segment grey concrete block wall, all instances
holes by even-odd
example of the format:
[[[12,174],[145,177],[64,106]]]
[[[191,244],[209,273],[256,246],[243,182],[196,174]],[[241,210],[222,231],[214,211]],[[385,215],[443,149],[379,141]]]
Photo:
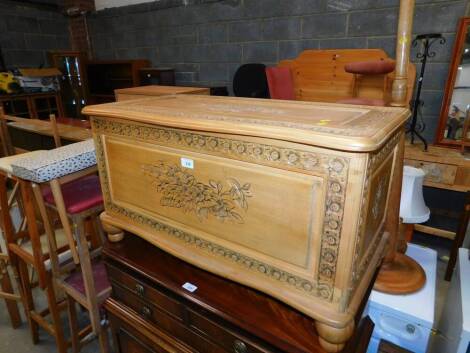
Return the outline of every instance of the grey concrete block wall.
[[[48,66],[48,61],[47,52],[54,50],[65,50],[70,49],[69,40],[68,20],[61,13],[51,8],[34,6],[6,0],[0,0],[0,44],[7,67],[31,67]]]
[[[382,48],[393,58],[395,54],[396,34],[399,0],[186,0],[186,7],[183,0],[161,0],[138,5],[101,10],[90,17],[90,26],[96,57],[100,59],[143,58],[151,60],[154,66],[170,66],[175,68],[177,84],[226,85],[231,92],[231,81],[236,70],[241,64],[249,62],[262,62],[268,65],[275,65],[279,60],[293,58],[306,49],[357,48]],[[423,94],[424,106],[422,111],[427,127],[425,134],[429,139],[433,139],[442,100],[442,91],[445,84],[458,18],[464,16],[467,0],[417,0],[414,19],[414,34],[433,32],[442,32],[447,40],[444,46],[436,45],[436,56],[430,60],[425,77]],[[32,25],[26,21],[21,25],[27,28]],[[411,51],[414,59],[417,52],[416,48]]]

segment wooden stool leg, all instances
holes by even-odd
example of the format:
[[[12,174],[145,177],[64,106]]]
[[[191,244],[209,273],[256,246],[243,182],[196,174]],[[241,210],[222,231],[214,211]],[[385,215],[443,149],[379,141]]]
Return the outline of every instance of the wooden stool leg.
[[[101,353],[108,353],[109,351],[108,332],[107,333],[108,328],[104,326],[102,326],[98,335],[99,344]]]
[[[38,324],[32,319],[31,312],[35,311],[34,302],[32,294],[32,289],[30,285],[28,268],[26,264],[22,260],[18,260],[18,273],[20,282],[22,299],[25,311],[25,315],[29,324],[31,334],[33,343],[35,344],[39,343]]]
[[[46,290],[45,288],[48,303],[49,311],[50,313],[55,334],[55,338],[58,352],[61,353],[67,353],[67,345],[65,340],[64,335],[62,324],[60,317],[60,314],[58,309],[57,300],[51,276],[49,275],[48,277]]]
[[[67,295],[68,315],[70,329],[71,337],[72,353],[79,353],[80,349],[79,342],[79,331],[77,321],[77,315],[76,311],[75,302],[69,295]]]
[[[80,259],[86,294],[90,320],[93,331],[98,337],[101,353],[108,353],[108,339],[106,329],[101,324],[101,320],[100,311],[96,295],[96,288],[93,277],[92,265],[85,234],[85,221],[78,217],[74,217],[73,222],[76,226],[76,237],[78,251]]]
[[[18,328],[21,324],[21,318],[18,306],[16,300],[8,299],[5,298],[5,301],[12,325],[13,328]],[[3,274],[0,274],[2,291],[5,293],[14,295],[14,293],[12,285],[5,262],[1,264],[2,260],[0,260],[0,271],[3,271]]]

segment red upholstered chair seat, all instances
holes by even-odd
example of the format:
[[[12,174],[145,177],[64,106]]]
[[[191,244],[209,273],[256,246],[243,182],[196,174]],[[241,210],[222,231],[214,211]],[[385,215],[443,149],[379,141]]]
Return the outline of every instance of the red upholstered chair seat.
[[[354,74],[369,75],[381,75],[391,73],[395,68],[395,62],[390,60],[376,60],[378,61],[355,62],[346,64],[344,68],[346,72]]]
[[[344,99],[337,101],[337,103],[348,104],[359,105],[380,106],[385,106],[386,104],[384,100],[380,99],[359,98],[346,98],[348,99]]]
[[[285,67],[270,67],[266,68],[266,72],[268,83],[271,100],[272,99],[295,100],[294,84],[291,73],[289,68]]]
[[[92,262],[92,267],[93,277],[95,288],[96,293],[98,294],[110,288],[111,286],[109,281],[104,263],[101,261]],[[83,278],[81,271],[77,271],[65,278],[65,282],[81,294],[86,296],[85,286]]]
[[[64,202],[66,207],[66,211],[70,214],[75,214],[99,205],[103,203],[103,199],[99,179],[99,177],[95,175],[91,175],[74,180],[61,186]],[[44,188],[43,192],[43,196],[46,203],[52,205],[56,205],[50,188]]]

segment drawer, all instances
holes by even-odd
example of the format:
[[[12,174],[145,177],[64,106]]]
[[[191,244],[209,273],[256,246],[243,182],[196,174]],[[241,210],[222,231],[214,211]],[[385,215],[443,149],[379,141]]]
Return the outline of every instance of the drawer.
[[[114,339],[114,343],[118,346],[117,352],[124,353],[192,353],[195,351],[151,324],[143,320],[138,314],[131,311],[126,307],[110,298],[106,303],[105,307],[107,311],[111,330]]]
[[[192,310],[188,309],[188,315],[189,325],[194,329],[206,336],[216,343],[223,347],[226,351],[236,353],[254,353],[269,352],[266,350],[245,338],[223,327],[208,319],[204,316]]]
[[[183,320],[184,309],[181,303],[157,290],[140,281],[139,281],[128,274],[111,265],[107,264],[108,275],[113,287],[113,294],[117,284],[123,290],[127,291],[136,296],[141,298],[143,302],[150,303],[154,306],[181,321]]]
[[[141,298],[116,284],[113,287],[113,298],[118,302],[131,309],[144,319],[152,324],[157,328],[167,333],[171,336],[195,350],[202,353],[220,353],[225,352],[224,350],[192,330],[182,322],[167,314],[166,313],[150,303],[146,302]]]
[[[426,172],[425,181],[434,183],[438,183],[450,185],[454,184],[457,171],[457,166],[453,165],[437,163],[415,160],[411,160],[405,159],[403,164],[410,166],[423,169]]]

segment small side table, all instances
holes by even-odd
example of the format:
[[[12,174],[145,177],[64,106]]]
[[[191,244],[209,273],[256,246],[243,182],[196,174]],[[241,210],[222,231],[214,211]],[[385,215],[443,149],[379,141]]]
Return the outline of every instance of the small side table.
[[[426,284],[422,289],[415,293],[407,295],[392,295],[383,293],[373,290],[369,298],[367,312],[373,321],[375,326],[367,353],[376,353],[381,339],[384,339],[404,348],[416,353],[425,353],[427,348],[434,322],[434,311],[436,286],[437,252],[431,249],[422,247],[414,244],[408,244],[407,255],[417,261],[423,268],[426,274]]]

